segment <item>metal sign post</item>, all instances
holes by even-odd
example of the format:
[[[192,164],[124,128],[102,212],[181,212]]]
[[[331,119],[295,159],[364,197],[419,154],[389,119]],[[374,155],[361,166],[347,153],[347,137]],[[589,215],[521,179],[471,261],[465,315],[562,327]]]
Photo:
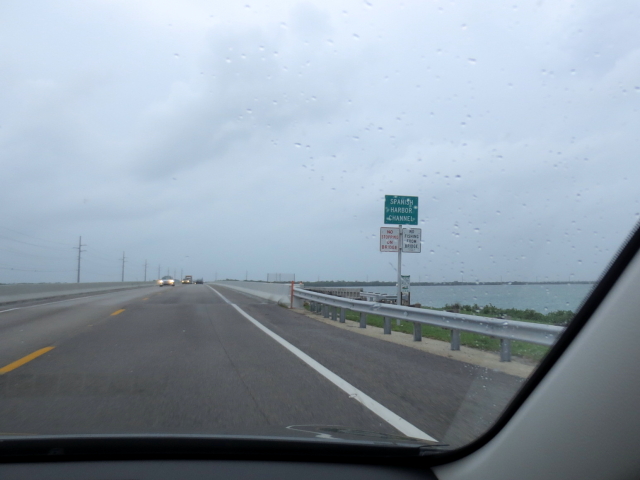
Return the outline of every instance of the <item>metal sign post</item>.
[[[381,251],[395,251],[394,242],[390,238],[397,236],[398,241],[397,250],[398,254],[397,279],[397,305],[402,305],[402,252],[405,248],[404,235],[406,234],[408,238],[407,252],[415,253],[419,253],[419,236],[418,239],[418,246],[416,249],[416,231],[421,229],[406,229],[403,231],[402,224],[414,225],[418,225],[418,196],[411,196],[385,195],[384,224],[400,224],[396,232],[391,232],[392,228],[385,232],[381,228]],[[385,234],[388,241],[385,245]]]
[[[401,271],[401,264],[402,248],[398,248],[398,262],[397,273],[398,277],[397,282],[397,304],[398,306],[402,305],[402,297],[401,282],[402,278]],[[403,232],[402,225],[399,225],[399,243],[400,247],[403,244],[402,241]]]

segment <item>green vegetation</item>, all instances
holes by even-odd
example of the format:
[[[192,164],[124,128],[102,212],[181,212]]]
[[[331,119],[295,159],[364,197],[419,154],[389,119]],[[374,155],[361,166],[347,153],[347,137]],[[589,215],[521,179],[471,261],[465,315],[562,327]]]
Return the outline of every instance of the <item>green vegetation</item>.
[[[566,326],[574,316],[574,312],[567,310],[559,310],[545,314],[529,309],[522,310],[513,308],[504,309],[496,307],[490,304],[480,308],[477,304],[471,305],[466,305],[454,304],[452,305],[447,305],[443,308],[437,310],[442,310],[459,313],[489,317],[500,318],[562,326]]]
[[[490,305],[483,307],[476,305],[465,305],[453,304],[441,308],[423,307],[428,309],[454,312],[472,315],[516,320],[555,325],[566,325],[575,314],[570,311],[561,311],[551,312],[546,315],[532,310],[503,309]],[[490,352],[499,352],[500,346],[500,339],[472,333],[460,332],[460,343],[464,346]],[[520,357],[528,361],[539,362],[548,352],[548,347],[523,342],[513,341],[511,345],[512,356]],[[423,337],[447,342],[451,342],[451,330],[428,325],[422,325],[422,333]],[[413,323],[408,321],[398,321],[393,319],[391,323],[392,331],[413,334]],[[384,322],[383,316],[367,314],[367,325],[383,328]],[[358,322],[361,314],[347,310],[345,319]]]

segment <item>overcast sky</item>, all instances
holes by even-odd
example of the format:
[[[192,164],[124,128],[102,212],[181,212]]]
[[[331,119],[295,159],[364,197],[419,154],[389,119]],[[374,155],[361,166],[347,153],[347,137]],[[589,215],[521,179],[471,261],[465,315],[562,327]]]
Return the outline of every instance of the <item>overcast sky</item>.
[[[640,22],[638,1],[412,1],[320,1],[314,2],[98,1],[21,2],[8,0],[0,3],[0,282],[76,281],[78,236],[84,243],[82,281],[119,281],[125,251],[125,280],[142,280],[147,260],[149,277],[176,272],[202,277],[266,279],[267,273],[295,273],[297,279],[394,280],[397,255],[378,252],[385,194],[418,196],[423,253],[403,255],[403,271],[416,280],[596,280],[638,220],[640,165]]]

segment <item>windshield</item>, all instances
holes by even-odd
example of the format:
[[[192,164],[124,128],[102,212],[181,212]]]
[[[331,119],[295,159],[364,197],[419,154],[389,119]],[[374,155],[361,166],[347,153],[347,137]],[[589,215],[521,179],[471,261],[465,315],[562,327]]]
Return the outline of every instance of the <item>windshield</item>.
[[[640,57],[636,2],[390,2],[366,1],[198,2],[95,2],[3,2],[1,11],[0,148],[3,214],[0,227],[0,435],[161,434],[248,435],[396,443],[403,439],[453,450],[474,441],[491,427],[563,332],[639,218],[637,154]]]

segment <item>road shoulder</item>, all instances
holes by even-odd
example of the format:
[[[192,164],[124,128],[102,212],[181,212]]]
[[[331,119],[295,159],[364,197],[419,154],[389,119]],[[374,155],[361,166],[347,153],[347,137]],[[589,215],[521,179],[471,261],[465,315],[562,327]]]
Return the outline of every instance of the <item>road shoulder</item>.
[[[367,325],[365,329],[359,327],[359,323],[349,320],[343,324],[310,312],[304,309],[293,309],[293,311],[336,328],[350,331],[360,334],[412,348],[436,355],[498,371],[522,378],[528,378],[536,367],[535,365],[527,364],[520,360],[512,358],[512,362],[500,362],[498,353],[488,352],[463,346],[461,346],[459,351],[451,351],[450,343],[423,337],[421,342],[414,341],[412,335],[404,333],[393,331],[391,335],[385,335],[382,328]]]

